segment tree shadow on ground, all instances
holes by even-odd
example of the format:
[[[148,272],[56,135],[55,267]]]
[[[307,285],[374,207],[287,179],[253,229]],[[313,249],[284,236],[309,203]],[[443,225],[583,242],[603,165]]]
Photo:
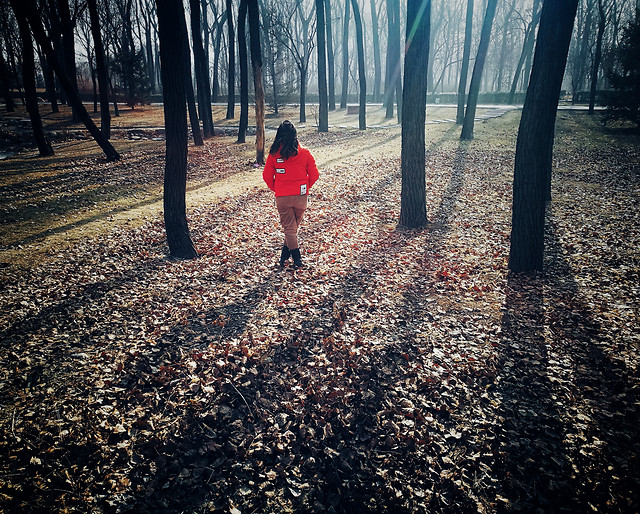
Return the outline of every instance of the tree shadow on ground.
[[[499,380],[494,391],[501,404],[502,429],[496,442],[497,472],[500,482],[499,491],[506,501],[500,504],[501,510],[586,511],[593,509],[635,512],[640,504],[640,464],[638,460],[640,416],[638,410],[638,376],[613,354],[591,307],[585,303],[571,269],[564,257],[556,225],[547,219],[545,276],[510,275],[503,319],[503,340],[500,346]]]

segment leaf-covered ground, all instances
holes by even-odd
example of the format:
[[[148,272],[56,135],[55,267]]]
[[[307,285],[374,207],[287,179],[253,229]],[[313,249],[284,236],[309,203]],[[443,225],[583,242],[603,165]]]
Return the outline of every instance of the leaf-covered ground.
[[[429,228],[415,231],[397,230],[400,188],[398,127],[361,132],[338,128],[325,135],[303,130],[300,137],[321,162],[321,178],[314,190],[301,233],[305,269],[294,271],[275,267],[282,240],[271,193],[255,179],[256,184],[189,209],[189,223],[201,258],[180,263],[168,259],[160,217],[133,228],[123,225],[77,241],[62,253],[51,247],[38,265],[25,270],[6,263],[0,287],[0,510],[92,512],[282,512],[428,512],[575,511],[636,512],[640,509],[639,319],[640,155],[637,134],[608,131],[582,113],[561,114],[557,134],[553,200],[548,210],[545,273],[530,276],[507,273],[512,173],[517,112],[477,125],[475,142],[461,145],[455,125],[428,127],[427,179]],[[230,140],[218,139],[192,154],[190,174],[207,183],[222,180],[219,162]],[[89,173],[97,163],[80,159],[62,173]],[[225,160],[232,177],[246,162]],[[148,166],[149,180],[162,169],[158,163]]]

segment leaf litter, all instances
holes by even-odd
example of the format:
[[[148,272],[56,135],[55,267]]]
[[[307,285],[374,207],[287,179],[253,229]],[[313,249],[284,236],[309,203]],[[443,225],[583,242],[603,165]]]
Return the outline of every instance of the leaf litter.
[[[2,280],[0,396],[0,507],[7,511],[177,512],[372,511],[637,511],[640,505],[638,382],[639,158],[637,147],[585,154],[570,141],[557,143],[554,197],[547,218],[545,273],[517,276],[507,272],[513,151],[505,146],[443,144],[427,152],[428,229],[397,230],[400,190],[399,151],[362,156],[349,151],[365,141],[359,131],[307,137],[316,155],[338,146],[346,158],[322,168],[300,235],[306,268],[295,271],[275,267],[281,239],[272,194],[261,187],[189,210],[189,223],[200,257],[192,261],[168,261],[161,219],[133,229],[124,227],[79,243],[67,254],[43,260],[39,267]],[[207,156],[201,151],[192,165],[206,179]],[[386,131],[367,134],[366,144],[386,144]]]

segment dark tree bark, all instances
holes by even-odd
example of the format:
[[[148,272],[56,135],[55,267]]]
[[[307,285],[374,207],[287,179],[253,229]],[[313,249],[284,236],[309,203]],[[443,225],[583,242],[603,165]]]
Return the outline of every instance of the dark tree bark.
[[[341,97],[340,108],[343,109],[347,108],[348,98],[349,61],[349,30],[350,8],[350,0],[345,0],[343,27],[342,52],[342,57],[343,65],[342,74]]]
[[[221,45],[224,27],[226,23],[227,15],[225,11],[220,20],[216,24],[216,32],[214,46],[214,56],[212,86],[212,101],[217,103],[220,90],[220,86],[218,78],[220,73],[219,66],[221,53],[220,49]],[[229,69],[227,78],[232,77],[235,84],[235,69],[234,69]],[[234,90],[232,86],[231,97],[227,96],[227,100],[235,103]],[[235,68],[235,48],[232,50],[234,58],[234,68]],[[231,112],[232,118],[226,118],[229,119],[233,119],[233,109]],[[231,45],[235,45],[235,41],[233,41]]]
[[[17,20],[22,44],[22,73],[26,107],[29,114],[35,141],[41,157],[54,155],[53,149],[45,134],[40,115],[38,105],[35,77],[35,61],[33,43],[27,19],[26,5],[19,0],[11,0],[11,5]]]
[[[39,16],[37,8],[32,0],[26,0],[25,4],[28,12],[28,20],[32,30],[34,37],[45,56],[49,64],[53,69],[57,76],[72,106],[76,111],[89,132],[104,152],[107,160],[112,161],[119,160],[120,156],[109,141],[96,126],[86,110],[79,96],[70,79],[68,78],[62,65],[58,60],[50,41],[47,36]],[[13,0],[19,2],[25,0]]]
[[[232,0],[226,0],[227,21],[228,33],[228,58],[227,107],[226,119],[234,119],[235,95],[235,37],[233,21],[233,15]],[[245,53],[246,51],[246,44],[245,46]]]
[[[40,51],[41,58],[40,60],[42,68],[42,72],[44,77],[47,94],[51,107],[51,113],[58,113],[59,111],[56,90],[56,82],[54,73],[52,68],[48,64],[44,56]]]
[[[387,66],[389,83],[385,90],[386,118],[393,118],[394,91],[397,105],[398,119],[401,122],[402,114],[402,102],[401,51],[400,18],[400,4],[399,0],[387,0],[388,30],[389,30],[388,43]]]
[[[199,116],[202,121],[203,133],[204,138],[212,137],[214,132],[213,126],[211,102],[211,89],[209,80],[208,65],[203,47],[202,34],[200,4],[200,0],[190,0],[190,11],[191,33],[193,46],[194,64],[197,87],[197,92],[199,112]]]
[[[187,92],[187,81],[190,75],[189,65],[184,57],[188,42],[182,0],[156,0],[160,46],[160,52],[166,138],[166,155],[163,198],[165,227],[170,255],[175,258],[195,258],[197,254],[191,239],[186,217],[187,142],[188,138],[185,101]]]
[[[497,4],[497,0],[488,0],[487,7],[484,18],[478,50],[472,74],[464,120],[461,135],[461,140],[473,140],[473,135],[474,125],[478,96],[486,57],[490,41],[490,37]]]
[[[109,112],[108,78],[103,46],[96,0],[87,0],[90,17],[92,35],[94,42],[99,89],[101,120],[101,130],[106,138],[110,138],[110,110]]]
[[[598,73],[600,68],[602,53],[602,47],[603,37],[606,26],[606,15],[602,0],[598,0],[598,10],[599,14],[597,38],[591,77],[588,114],[593,115],[595,111],[595,101],[598,77]]]
[[[202,133],[200,129],[198,114],[196,106],[195,94],[194,92],[190,69],[190,64],[188,60],[189,73],[185,76],[186,84],[186,97],[193,138],[195,146],[203,146],[204,144]],[[188,41],[187,46],[183,55],[185,59],[189,59],[190,57],[188,49]]]
[[[248,63],[246,34],[247,4],[247,0],[240,0],[238,12],[238,36],[240,75],[240,112],[239,129],[237,143],[244,143],[246,140],[246,133],[248,125]]]
[[[360,11],[357,0],[351,0],[353,10],[353,14],[356,27],[356,35],[358,54],[359,86],[359,130],[366,130],[366,73],[364,55],[364,47],[362,21],[360,15]]]
[[[326,73],[326,48],[325,33],[324,0],[316,0],[317,32],[318,72],[319,108],[319,121],[318,132],[328,132],[328,97]]]
[[[10,86],[11,82],[10,75],[3,53],[2,47],[0,44],[0,82],[2,86],[2,94],[5,99],[6,108],[6,112],[14,112],[16,106],[11,94]]]
[[[468,78],[468,73],[470,56],[472,33],[474,0],[467,0],[466,18],[465,27],[465,34],[463,50],[463,55],[461,67],[461,72],[458,90],[457,101],[457,107],[456,124],[462,124],[464,120],[464,111],[466,96],[466,86]]]
[[[328,99],[329,105],[328,107],[330,111],[336,109],[335,90],[335,59],[333,46],[332,23],[331,0],[324,0],[325,6],[327,49],[328,85]]]
[[[255,98],[256,136],[256,163],[264,165],[265,161],[264,157],[265,149],[265,96],[262,75],[262,67],[263,63],[260,39],[260,30],[259,9],[257,0],[248,0],[248,13],[250,36],[250,47],[253,75]]]
[[[401,131],[401,171],[402,177],[400,218],[399,225],[406,227],[420,227],[427,224],[426,209],[425,160],[425,134],[426,100],[430,33],[431,0],[407,0],[407,17],[406,50],[404,65],[403,109]]]
[[[64,58],[64,69],[76,93],[78,93],[75,53],[74,23],[72,18],[68,0],[57,0],[58,11],[62,38],[62,47]],[[80,115],[74,107],[72,102],[72,117],[74,122],[80,122]]]
[[[550,187],[555,123],[558,103],[577,6],[579,0],[556,0],[543,2],[540,26],[537,39],[531,78],[527,91],[520,123],[516,148],[513,191],[512,226],[510,245],[509,268],[516,272],[542,270],[543,266],[545,206]]]
[[[376,8],[375,0],[370,0],[370,5],[372,20],[373,54],[374,52],[374,75],[373,98],[373,102],[378,102],[380,98],[381,78],[381,64],[380,45],[377,9]]]
[[[522,51],[517,64],[510,90],[508,103],[513,104],[515,97],[515,95],[521,72],[527,58],[533,49],[535,41],[535,36],[536,28],[540,18],[540,13],[539,6],[540,0],[535,0],[533,5],[532,18],[531,22],[528,25],[525,34]],[[528,82],[528,74],[523,81],[523,88],[526,89]]]

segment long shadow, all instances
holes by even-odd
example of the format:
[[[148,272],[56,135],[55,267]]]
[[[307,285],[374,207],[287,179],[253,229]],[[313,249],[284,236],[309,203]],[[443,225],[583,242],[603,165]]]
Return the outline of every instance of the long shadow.
[[[629,368],[609,350],[605,351],[607,343],[592,310],[581,298],[580,289],[566,260],[552,220],[548,220],[546,239],[546,271],[544,277],[510,276],[503,327],[504,338],[501,348],[502,378],[497,388],[502,397],[504,422],[501,437],[502,448],[495,448],[501,456],[502,495],[510,501],[508,510],[585,512],[592,509],[621,512],[637,512],[640,507],[640,460],[640,415],[638,408],[637,372]],[[569,367],[558,373],[559,361]]]

